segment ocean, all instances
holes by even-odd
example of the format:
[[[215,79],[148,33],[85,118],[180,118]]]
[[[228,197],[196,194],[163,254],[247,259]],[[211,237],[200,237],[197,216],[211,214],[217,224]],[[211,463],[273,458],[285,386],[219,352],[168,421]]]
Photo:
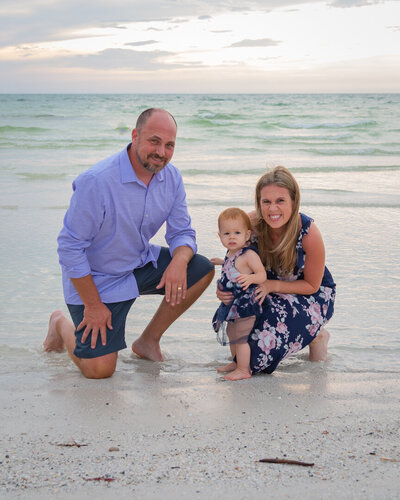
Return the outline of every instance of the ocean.
[[[323,236],[326,248],[326,262],[337,284],[335,314],[328,326],[331,336],[327,363],[314,365],[307,361],[307,349],[282,363],[278,370],[296,373],[325,370],[337,372],[400,372],[399,314],[400,282],[400,112],[400,94],[311,94],[131,95],[3,95],[0,99],[1,263],[0,372],[6,374],[29,372],[45,378],[76,369],[65,354],[44,354],[41,349],[50,313],[55,309],[66,309],[62,295],[61,276],[56,248],[56,240],[72,192],[71,183],[78,174],[99,160],[124,148],[130,141],[130,133],[140,112],[150,106],[164,107],[174,115],[178,123],[178,137],[173,162],[183,174],[189,208],[197,234],[199,251],[208,257],[223,256],[224,252],[217,235],[217,215],[227,206],[238,206],[250,211],[254,205],[254,185],[266,169],[280,164],[290,168],[299,182],[302,194],[301,210],[314,219]],[[167,360],[159,366],[160,371],[208,372],[227,359],[228,349],[217,344],[210,320],[218,305],[214,283],[193,307],[163,336],[162,348]],[[131,344],[150,319],[158,298],[146,297],[138,300],[131,310],[127,326],[127,345]],[[131,355],[129,348],[121,352],[117,370],[134,374],[142,364]],[[164,243],[162,232],[154,241]]]

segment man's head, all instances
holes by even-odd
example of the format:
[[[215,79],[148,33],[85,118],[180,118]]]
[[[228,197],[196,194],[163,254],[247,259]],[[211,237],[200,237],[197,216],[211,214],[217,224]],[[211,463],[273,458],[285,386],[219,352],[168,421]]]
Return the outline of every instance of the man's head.
[[[157,108],[152,108],[142,112],[137,121],[135,129],[132,132],[132,151],[131,160],[134,167],[143,168],[148,172],[154,174],[162,170],[171,159],[173,155],[175,144],[177,128],[176,122],[172,115],[165,110]]]

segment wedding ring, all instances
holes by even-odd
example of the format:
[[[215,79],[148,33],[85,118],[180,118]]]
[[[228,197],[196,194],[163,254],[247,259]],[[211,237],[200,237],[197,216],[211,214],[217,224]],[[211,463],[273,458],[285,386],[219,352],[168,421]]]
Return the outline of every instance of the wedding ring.
[[[178,286],[177,289],[179,291],[183,290],[182,289],[182,287]]]

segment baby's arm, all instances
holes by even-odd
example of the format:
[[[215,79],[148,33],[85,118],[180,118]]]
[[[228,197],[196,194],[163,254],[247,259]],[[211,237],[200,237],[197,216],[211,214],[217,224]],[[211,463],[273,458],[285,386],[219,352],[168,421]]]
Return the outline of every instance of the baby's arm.
[[[222,265],[223,263],[223,259],[219,258],[211,258],[210,260],[213,265]]]
[[[265,282],[267,278],[266,272],[260,258],[257,253],[251,250],[249,250],[242,256],[246,258],[240,264],[246,264],[248,268],[252,274],[248,274],[242,273],[237,278],[238,283],[242,286],[243,290],[245,290],[252,284],[260,284]],[[237,267],[238,271],[242,270]],[[240,266],[242,269],[242,265]]]

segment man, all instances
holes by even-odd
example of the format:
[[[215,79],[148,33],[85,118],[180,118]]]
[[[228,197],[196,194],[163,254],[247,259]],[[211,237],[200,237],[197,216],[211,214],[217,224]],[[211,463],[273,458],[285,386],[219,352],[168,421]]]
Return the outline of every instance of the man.
[[[185,192],[180,172],[170,162],[174,151],[177,128],[174,118],[166,110],[153,108],[141,113],[132,134],[132,143],[121,152],[98,163],[78,177],[73,184],[74,191],[58,240],[58,251],[63,274],[64,296],[74,324],[67,319],[60,310],[51,315],[48,333],[44,343],[44,351],[62,351],[65,347],[83,375],[89,378],[105,378],[114,374],[119,350],[125,348],[125,327],[126,317],[133,302],[140,294],[166,294],[159,308],[142,334],[132,345],[132,349],[138,356],[155,361],[163,361],[159,343],[162,335],[175,320],[193,304],[211,282],[214,274],[213,266],[206,258],[197,254],[195,235],[187,209]],[[169,249],[148,243],[166,221],[166,239]]]

